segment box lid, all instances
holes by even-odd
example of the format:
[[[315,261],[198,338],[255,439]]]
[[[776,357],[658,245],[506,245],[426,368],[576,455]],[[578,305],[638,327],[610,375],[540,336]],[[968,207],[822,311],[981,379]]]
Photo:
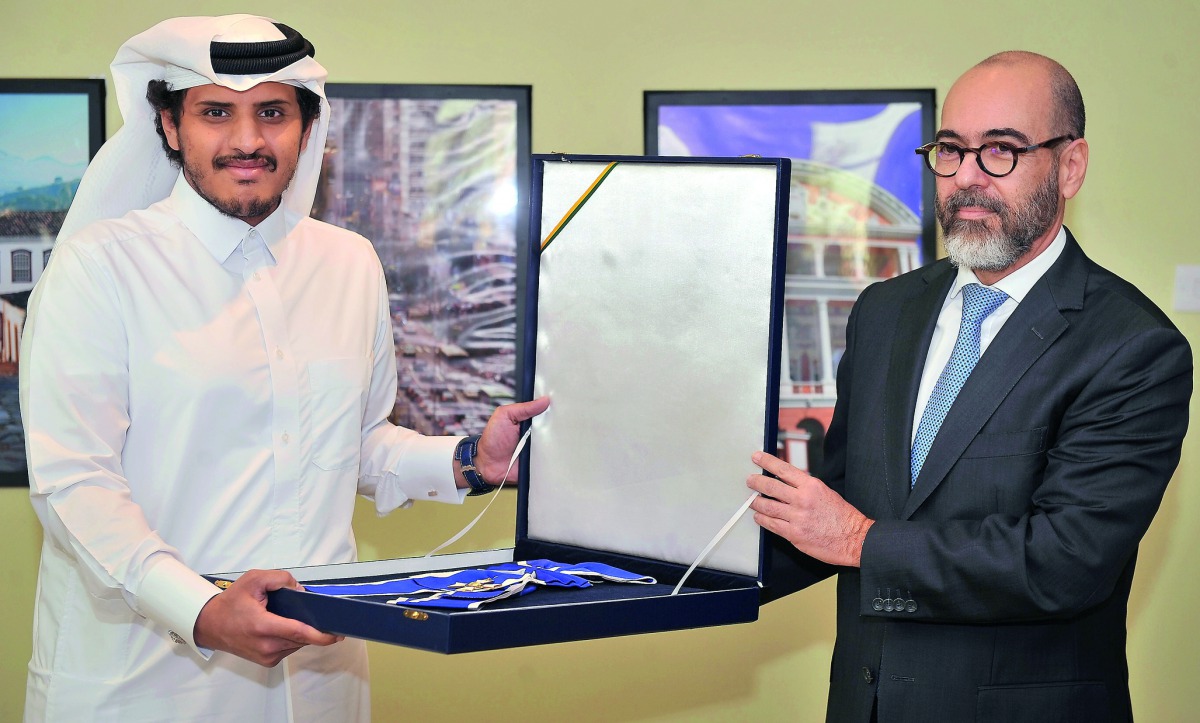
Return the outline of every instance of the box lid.
[[[775,448],[789,170],[789,160],[538,155],[534,157],[530,252],[523,312],[524,397],[550,395],[552,407],[536,420],[521,471],[518,540],[540,541],[688,565],[750,495],[744,480],[760,470],[749,461],[754,450]],[[765,535],[746,513],[706,559],[705,568],[761,579]]]

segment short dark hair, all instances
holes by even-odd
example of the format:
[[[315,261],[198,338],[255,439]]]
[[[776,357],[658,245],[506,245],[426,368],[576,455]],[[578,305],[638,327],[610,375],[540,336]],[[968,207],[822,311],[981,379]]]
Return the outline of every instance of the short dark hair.
[[[187,89],[172,91],[165,80],[154,79],[148,82],[146,97],[154,111],[154,124],[167,157],[174,165],[179,166],[183,160],[180,152],[172,148],[168,141],[163,127],[161,114],[165,111],[169,113],[173,123],[178,126]],[[305,87],[295,86],[303,127],[306,132],[313,122],[319,118],[321,106],[320,96]]]
[[[1079,87],[1073,77],[1061,66],[1057,66],[1062,72],[1052,72],[1052,92],[1056,102],[1057,110],[1056,120],[1060,128],[1060,133],[1064,132],[1076,139],[1083,138],[1085,130],[1085,107]]]

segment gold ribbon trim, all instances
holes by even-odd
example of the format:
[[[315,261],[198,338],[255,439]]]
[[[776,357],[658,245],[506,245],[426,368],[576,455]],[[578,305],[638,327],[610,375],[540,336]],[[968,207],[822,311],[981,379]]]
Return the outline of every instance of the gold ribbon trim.
[[[540,248],[543,252],[548,246],[561,232],[570,221],[595,192],[619,162],[609,163],[605,168],[581,196],[570,208],[564,216],[542,242]]]

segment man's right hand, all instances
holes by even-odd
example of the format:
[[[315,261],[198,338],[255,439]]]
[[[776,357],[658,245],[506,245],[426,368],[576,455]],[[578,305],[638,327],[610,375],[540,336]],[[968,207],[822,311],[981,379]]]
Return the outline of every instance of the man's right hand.
[[[197,646],[228,652],[263,666],[273,667],[290,654],[308,644],[325,646],[341,641],[342,637],[323,633],[304,623],[272,614],[266,610],[267,592],[281,588],[302,589],[292,575],[283,570],[250,570],[234,581],[230,587],[214,597],[202,608],[194,628],[194,639]]]

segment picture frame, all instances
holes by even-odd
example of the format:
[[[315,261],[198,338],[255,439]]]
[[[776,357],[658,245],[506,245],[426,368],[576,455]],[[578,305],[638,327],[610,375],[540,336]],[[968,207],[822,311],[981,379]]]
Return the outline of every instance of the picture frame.
[[[87,165],[105,139],[105,83],[103,79],[0,79],[0,487],[28,486],[24,439],[19,406],[18,379],[21,336],[29,295],[48,262],[55,239]]]
[[[836,367],[845,346],[845,327],[853,302],[868,284],[915,269],[935,259],[934,179],[914,150],[934,137],[936,92],[932,89],[866,89],[858,90],[708,91],[644,91],[644,138],[646,155],[723,157],[747,155],[791,158],[792,174],[785,295],[784,354],[779,391],[779,436],[777,454],[797,467],[820,474],[824,439],[836,400]]]
[[[517,300],[524,292],[528,229],[532,90],[530,86],[327,83],[332,115],[321,180],[312,216],[362,234],[374,244],[386,275],[397,353],[398,394],[390,421],[429,435],[480,433],[496,406],[515,400],[521,359]]]

